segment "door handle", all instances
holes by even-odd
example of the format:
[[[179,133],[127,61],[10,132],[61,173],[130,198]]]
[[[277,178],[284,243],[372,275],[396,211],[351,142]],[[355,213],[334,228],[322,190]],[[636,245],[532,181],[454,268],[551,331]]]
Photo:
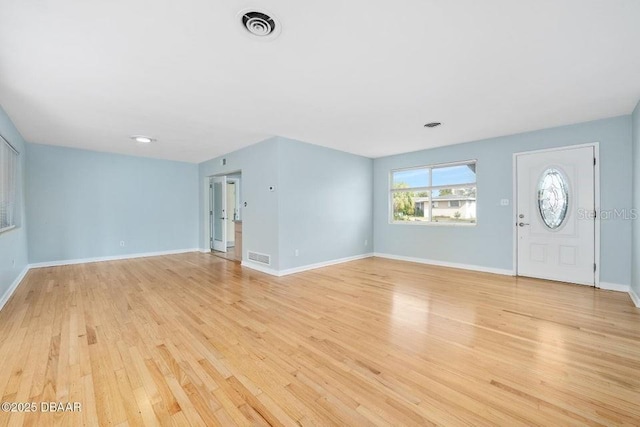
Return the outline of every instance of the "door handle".
[[[528,223],[519,222],[521,223],[517,224],[521,227],[524,227],[526,225],[531,225]]]

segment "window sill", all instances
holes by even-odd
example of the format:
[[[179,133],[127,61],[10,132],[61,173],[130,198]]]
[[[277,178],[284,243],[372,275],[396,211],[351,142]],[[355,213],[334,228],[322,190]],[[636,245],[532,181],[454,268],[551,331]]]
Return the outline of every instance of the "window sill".
[[[0,234],[14,229],[18,227],[14,225],[12,226],[11,226],[0,229]]]
[[[445,227],[449,226],[452,227],[473,227],[477,226],[477,222],[473,223],[467,223],[459,222],[461,223],[447,222],[436,222],[406,221],[389,221],[389,225],[413,225],[422,226]]]

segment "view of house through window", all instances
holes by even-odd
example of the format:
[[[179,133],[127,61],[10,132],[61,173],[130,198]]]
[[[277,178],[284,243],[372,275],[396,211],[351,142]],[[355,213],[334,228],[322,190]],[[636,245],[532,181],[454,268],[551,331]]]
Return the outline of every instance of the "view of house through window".
[[[468,161],[454,164],[427,166],[391,171],[390,213],[392,222],[447,223],[476,224],[476,161]]]
[[[11,228],[15,227],[16,194],[17,180],[17,159],[18,153],[0,136],[0,232],[7,230]]]

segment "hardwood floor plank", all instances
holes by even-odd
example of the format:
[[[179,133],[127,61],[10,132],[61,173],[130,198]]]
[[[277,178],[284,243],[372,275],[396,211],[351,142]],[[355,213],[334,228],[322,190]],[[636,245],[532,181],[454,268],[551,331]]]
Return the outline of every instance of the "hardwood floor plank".
[[[82,402],[81,413],[0,413],[0,425],[283,425],[640,425],[640,312],[625,294],[542,280],[502,276],[374,258],[360,260],[280,278],[269,276],[207,254],[192,253],[166,256],[31,270],[0,314],[0,395],[5,402]]]

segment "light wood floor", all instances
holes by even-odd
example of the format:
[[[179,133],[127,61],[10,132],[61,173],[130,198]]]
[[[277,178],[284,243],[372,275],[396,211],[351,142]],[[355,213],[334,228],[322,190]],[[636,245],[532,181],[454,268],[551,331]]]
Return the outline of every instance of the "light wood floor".
[[[640,314],[626,294],[529,279],[520,279],[372,258],[280,278],[257,273],[208,254],[189,254],[31,270],[0,314],[0,396],[7,402],[81,401],[82,413],[0,413],[0,425],[47,424],[124,425],[368,425],[636,425],[640,424]]]
[[[228,252],[212,251],[210,253],[215,256],[231,261],[237,262],[239,263],[243,260],[239,257],[236,257],[235,253],[232,247]]]

